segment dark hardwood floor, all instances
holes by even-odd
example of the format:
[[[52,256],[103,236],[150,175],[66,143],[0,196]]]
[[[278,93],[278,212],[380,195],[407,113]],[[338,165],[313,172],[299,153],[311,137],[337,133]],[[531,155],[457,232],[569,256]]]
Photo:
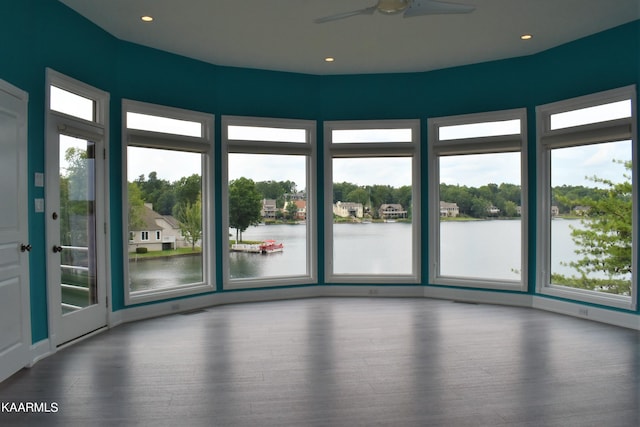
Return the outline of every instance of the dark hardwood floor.
[[[58,412],[32,414],[0,412],[0,425],[57,426],[515,426],[640,426],[640,333],[631,330],[529,309],[422,299],[320,298],[222,306],[188,314],[179,314],[123,325],[64,349],[0,384],[0,403],[34,402],[57,406]]]

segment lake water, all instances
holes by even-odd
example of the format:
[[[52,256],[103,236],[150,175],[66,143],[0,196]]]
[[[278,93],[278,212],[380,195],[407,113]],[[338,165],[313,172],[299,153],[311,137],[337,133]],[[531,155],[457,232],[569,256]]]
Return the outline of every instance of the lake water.
[[[520,232],[521,222],[517,220],[495,220],[489,221],[441,222],[441,275],[513,280],[518,280],[521,266]],[[411,252],[412,224],[399,223],[334,224],[334,272],[338,274],[411,274]],[[306,274],[306,227],[302,225],[270,225],[251,227],[243,233],[243,239],[248,240],[274,239],[285,244],[284,252],[268,254],[230,253],[231,278],[271,277]],[[201,257],[181,257],[172,259],[159,259],[130,262],[130,276],[133,290],[169,287],[201,280]],[[572,275],[572,269],[562,264],[576,259],[575,248],[570,236],[571,226],[580,227],[580,220],[557,220],[552,221],[553,244],[552,249],[552,271],[567,275]]]
[[[398,222],[392,223],[334,224],[334,271],[338,274],[411,274],[412,268],[410,253],[412,224]],[[302,225],[270,225],[266,226],[251,227],[243,233],[243,240],[257,240],[274,239],[284,244],[285,248],[283,252],[260,256],[244,253],[230,253],[231,278],[270,277],[286,275],[306,275],[306,228]]]

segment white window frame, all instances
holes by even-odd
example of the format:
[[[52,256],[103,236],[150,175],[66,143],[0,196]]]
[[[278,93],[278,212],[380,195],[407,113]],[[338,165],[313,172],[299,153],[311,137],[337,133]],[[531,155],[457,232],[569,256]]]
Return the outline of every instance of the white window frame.
[[[268,277],[244,278],[231,279],[230,273],[229,251],[223,251],[223,289],[237,289],[260,288],[309,284],[317,284],[317,222],[315,214],[316,208],[316,141],[316,121],[312,120],[234,116],[221,116],[222,136],[222,198],[223,202],[222,219],[223,230],[229,230],[229,214],[228,210],[229,190],[229,170],[228,157],[230,153],[285,155],[306,155],[306,171],[307,217],[306,221],[307,235],[306,247],[307,255],[306,275],[299,275]],[[306,142],[296,142],[229,139],[228,130],[229,126],[242,126],[293,129],[303,129],[306,134]],[[229,237],[226,231],[221,237],[223,248],[229,248]]]
[[[149,241],[149,232],[147,231],[140,231],[141,235],[140,240],[143,241]]]
[[[145,148],[168,149],[202,154],[202,234],[203,238],[202,255],[203,281],[198,283],[187,284],[165,289],[130,292],[129,288],[128,255],[128,240],[124,239],[123,247],[124,269],[124,283],[125,305],[162,300],[216,290],[214,282],[215,274],[215,234],[213,224],[214,210],[213,183],[214,146],[213,141],[214,115],[205,113],[124,99],[122,103],[122,129],[123,153],[122,157],[123,207],[123,226],[126,230],[128,223],[127,148],[133,146]],[[202,127],[201,137],[195,137],[127,128],[127,112],[139,113],[181,120],[199,122]]]
[[[528,242],[527,235],[528,219],[527,210],[527,131],[526,108],[443,117],[428,119],[429,175],[429,267],[429,284],[438,285],[516,291],[527,291]],[[515,281],[484,278],[476,278],[444,276],[440,272],[440,183],[439,160],[441,156],[450,155],[503,153],[506,152],[519,152],[521,157],[521,256],[520,279]],[[519,134],[439,140],[439,131],[441,127],[511,120],[519,119],[521,125]]]
[[[635,310],[637,306],[638,289],[637,278],[637,238],[632,241],[632,282],[631,297],[550,284],[551,269],[550,249],[551,241],[550,217],[551,213],[551,178],[550,161],[552,149],[626,140],[631,140],[633,168],[631,172],[632,180],[632,222],[633,236],[638,237],[638,194],[637,119],[636,86],[634,85],[565,100],[536,107],[537,125],[537,185],[538,189],[537,196],[537,255],[538,265],[536,289],[538,293],[561,298],[625,309]],[[631,101],[631,117],[551,130],[551,116],[555,114],[630,99]]]
[[[421,192],[420,119],[407,119],[405,120],[367,120],[345,121],[330,121],[324,122],[324,161],[325,181],[324,185],[325,249],[325,279],[326,283],[365,284],[421,284]],[[412,270],[410,274],[335,274],[333,268],[333,158],[363,158],[380,157],[410,157],[412,166],[412,242],[411,246]],[[411,129],[411,142],[362,142],[346,143],[340,142],[332,143],[332,135],[334,130],[367,130],[370,129]]]

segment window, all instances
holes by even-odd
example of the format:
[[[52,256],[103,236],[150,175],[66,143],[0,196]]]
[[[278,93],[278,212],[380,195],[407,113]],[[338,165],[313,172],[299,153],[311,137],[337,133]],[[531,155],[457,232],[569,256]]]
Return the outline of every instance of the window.
[[[634,276],[637,240],[637,164],[635,150],[635,87],[627,87],[537,107],[539,180],[538,202],[539,258],[538,292],[560,297],[623,308],[635,308],[637,299],[636,280]]]
[[[522,109],[429,119],[430,181],[429,219],[430,231],[430,282],[434,284],[516,290],[524,290],[525,267],[526,193],[522,185],[526,162],[523,148],[526,131],[526,111]]]
[[[326,282],[357,283],[420,283],[420,187],[419,120],[391,120],[382,121],[326,122],[324,127],[325,141],[325,216]]]
[[[212,218],[211,179],[213,117],[206,114],[125,100],[123,106],[124,139],[127,143],[126,160],[125,219],[130,237],[124,251],[127,269],[127,287],[125,295],[128,303],[133,303],[196,293],[212,289],[213,230],[210,225]]]
[[[96,121],[96,103],[93,99],[77,94],[54,85],[51,84],[49,94],[49,109],[91,122]]]
[[[223,130],[223,200],[227,201],[223,214],[224,229],[229,231],[223,237],[223,246],[226,250],[224,260],[224,288],[241,288],[313,283],[317,280],[317,263],[315,253],[315,235],[316,231],[314,210],[315,190],[315,121],[224,116],[222,120]]]

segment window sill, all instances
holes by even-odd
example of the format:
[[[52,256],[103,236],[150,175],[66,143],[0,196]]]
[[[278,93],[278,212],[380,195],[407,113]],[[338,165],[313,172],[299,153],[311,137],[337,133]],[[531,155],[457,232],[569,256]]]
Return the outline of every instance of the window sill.
[[[631,296],[624,296],[618,295],[572,288],[558,285],[548,285],[539,290],[541,294],[555,297],[587,303],[596,304],[609,307],[627,310],[636,310],[636,304]]]
[[[478,278],[473,278],[445,276],[431,278],[430,283],[436,285],[462,287],[477,289],[504,290],[513,291],[520,291],[525,292],[527,289],[525,283],[521,281],[493,280]]]
[[[157,289],[145,291],[139,291],[127,294],[125,304],[126,306],[149,302],[156,302],[208,292],[212,292],[216,289],[213,285],[205,283],[199,283],[197,284],[187,285],[178,287],[163,289]]]

